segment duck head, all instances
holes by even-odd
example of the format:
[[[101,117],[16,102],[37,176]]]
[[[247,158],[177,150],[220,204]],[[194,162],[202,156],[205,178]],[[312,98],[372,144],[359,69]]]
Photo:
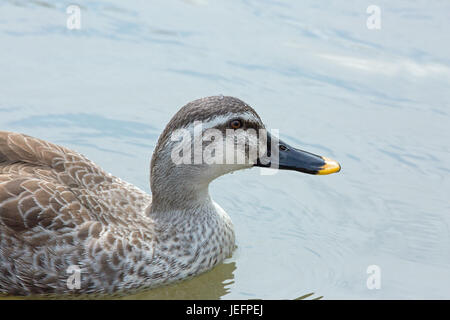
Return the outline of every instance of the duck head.
[[[175,198],[186,207],[186,202],[194,203],[203,196],[209,197],[207,191],[209,183],[216,178],[227,173],[256,166],[286,170],[292,170],[310,174],[322,175],[340,171],[340,166],[336,161],[295,148],[289,145],[268,132],[258,114],[248,104],[234,97],[214,96],[192,101],[180,109],[172,118],[160,136],[151,161],[151,186],[154,202],[163,203],[169,207]]]

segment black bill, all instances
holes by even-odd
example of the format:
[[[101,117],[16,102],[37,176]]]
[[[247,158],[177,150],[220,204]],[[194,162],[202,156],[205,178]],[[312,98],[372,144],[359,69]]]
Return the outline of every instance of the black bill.
[[[310,174],[323,175],[339,172],[341,168],[338,162],[334,160],[314,154],[309,152],[294,148],[281,140],[274,138],[267,132],[267,152],[265,156],[259,157],[255,166],[273,168],[277,168],[287,170],[292,170]]]

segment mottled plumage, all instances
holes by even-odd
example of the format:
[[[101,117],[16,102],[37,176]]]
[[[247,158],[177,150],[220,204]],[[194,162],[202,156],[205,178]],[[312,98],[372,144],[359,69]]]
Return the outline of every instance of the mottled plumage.
[[[194,101],[183,108],[173,118],[160,138],[152,160],[151,171],[151,183],[153,200],[160,204],[152,206],[152,197],[138,188],[111,175],[79,153],[42,140],[17,133],[0,131],[0,292],[13,295],[94,293],[109,294],[153,287],[193,276],[212,268],[231,254],[234,248],[234,234],[231,221],[226,213],[209,198],[208,183],[226,171],[206,176],[204,166],[173,166],[169,157],[171,145],[169,133],[175,129],[189,127],[194,120],[211,120],[217,116],[247,114],[253,114],[255,123],[262,125],[255,111],[238,99],[227,97],[211,97]],[[71,264],[81,268],[81,288],[69,289],[66,282],[70,274],[67,270]]]

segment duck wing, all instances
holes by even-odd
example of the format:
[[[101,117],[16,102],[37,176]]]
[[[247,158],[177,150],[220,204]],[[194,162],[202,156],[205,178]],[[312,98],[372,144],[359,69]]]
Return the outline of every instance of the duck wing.
[[[66,289],[67,274],[66,270],[69,265],[77,265],[88,268],[88,272],[103,273],[112,272],[110,264],[101,262],[91,266],[85,261],[101,259],[112,261],[115,255],[122,250],[125,243],[119,243],[124,235],[132,233],[133,227],[141,225],[146,216],[142,214],[151,201],[151,197],[141,190],[107,173],[94,163],[75,151],[35,138],[23,134],[0,131],[0,292],[20,294],[55,292]],[[104,270],[89,270],[91,267],[99,268]],[[88,283],[87,286],[96,287],[95,283]]]

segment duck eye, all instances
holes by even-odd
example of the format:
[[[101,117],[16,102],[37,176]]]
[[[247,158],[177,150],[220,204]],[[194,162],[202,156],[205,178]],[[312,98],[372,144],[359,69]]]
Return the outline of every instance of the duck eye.
[[[237,120],[232,120],[230,123],[230,127],[233,129],[238,129],[242,126],[242,122],[241,121],[236,119]]]

